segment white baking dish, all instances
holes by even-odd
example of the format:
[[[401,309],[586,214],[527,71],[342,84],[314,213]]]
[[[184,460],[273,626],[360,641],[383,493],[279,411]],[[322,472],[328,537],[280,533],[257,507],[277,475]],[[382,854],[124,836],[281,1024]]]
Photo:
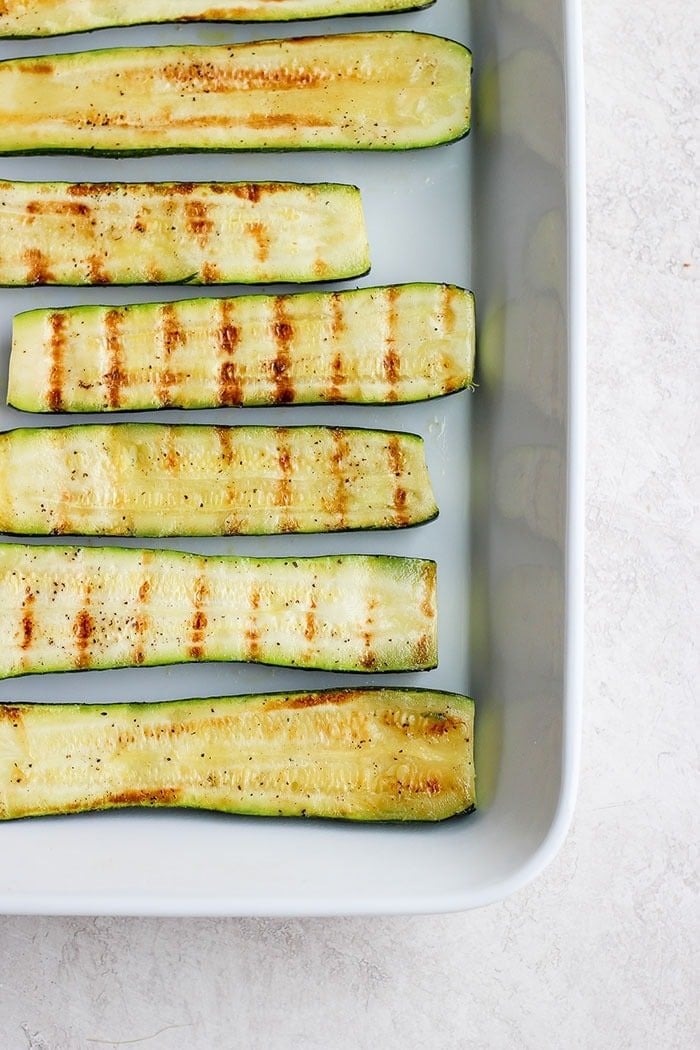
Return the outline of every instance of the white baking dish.
[[[183,549],[261,552],[383,551],[433,557],[439,561],[440,666],[432,672],[387,680],[468,692],[477,699],[478,813],[434,826],[395,827],[229,818],[204,814],[131,811],[0,824],[0,910],[5,912],[200,915],[297,915],[431,912],[466,909],[505,897],[539,872],[563,841],[574,803],[579,747],[582,557],[584,287],[583,112],[578,4],[571,0],[440,0],[434,7],[412,15],[274,27],[145,28],[62,40],[0,44],[2,57],[127,43],[220,42],[266,36],[395,27],[430,31],[463,40],[475,53],[475,128],[468,140],[448,147],[396,155],[324,154],[155,158],[119,161],[78,158],[13,158],[0,161],[0,175],[7,178],[184,179],[275,178],[355,182],[363,190],[374,262],[364,285],[424,279],[452,281],[475,288],[480,321],[478,390],[420,406],[196,412],[192,418],[228,422],[316,421],[404,428],[424,434],[441,516],[425,527],[398,534],[172,542]],[[0,700],[62,700],[157,699],[350,683],[356,678],[221,664],[30,677],[0,683]],[[11,314],[34,306],[176,298],[193,293],[171,289],[0,290],[2,393],[4,399]],[[2,429],[47,420],[0,408]]]

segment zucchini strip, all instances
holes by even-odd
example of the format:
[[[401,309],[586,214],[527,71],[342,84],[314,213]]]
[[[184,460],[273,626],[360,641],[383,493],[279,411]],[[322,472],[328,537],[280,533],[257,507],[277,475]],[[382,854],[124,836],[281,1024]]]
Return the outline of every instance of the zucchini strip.
[[[360,194],[356,187],[336,184],[252,183],[46,183],[1,181],[0,186],[0,285],[90,285],[160,283],[216,284],[230,282],[248,283],[281,281],[304,282],[345,278],[368,272],[369,252]],[[166,326],[160,334],[166,354],[178,340],[178,332]]]
[[[392,403],[422,401],[469,387],[474,373],[474,303],[472,293],[448,284],[409,284],[329,293],[307,292],[281,296],[261,295],[114,306],[85,306],[27,311],[14,317],[7,401],[16,408],[34,412],[88,412],[122,410],[323,403]]]
[[[110,155],[205,151],[327,149],[395,150],[429,146],[459,139],[469,131],[471,54],[463,45],[435,36],[410,32],[374,32],[211,46],[181,46],[122,48],[0,61],[0,154],[65,152]]]
[[[191,808],[267,816],[305,816],[370,821],[438,821],[474,809],[476,800],[473,752],[474,704],[467,696],[417,689],[344,689],[305,693],[270,694],[178,701],[107,704],[0,704],[0,820],[134,806]]]
[[[388,13],[421,9],[430,6],[436,0],[274,0],[237,0],[233,3],[220,2],[213,8],[210,0],[186,0],[178,3],[173,0],[150,0],[146,6],[142,0],[122,0],[117,4],[110,0],[34,0],[29,4],[24,0],[8,0],[0,6],[0,38],[45,37],[105,28],[174,22],[278,22],[348,15]]]
[[[0,435],[0,532],[37,535],[66,534],[109,536],[200,536],[316,532],[405,527],[433,519],[437,513],[426,465],[423,439],[417,435],[373,430],[311,426],[283,427],[240,427],[127,423],[13,430]]]
[[[0,678],[32,673],[207,661],[238,661],[337,671],[374,672],[428,669],[436,665],[436,567],[433,561],[398,557],[349,555],[305,558],[250,558],[231,556],[200,556],[177,551],[0,544]]]

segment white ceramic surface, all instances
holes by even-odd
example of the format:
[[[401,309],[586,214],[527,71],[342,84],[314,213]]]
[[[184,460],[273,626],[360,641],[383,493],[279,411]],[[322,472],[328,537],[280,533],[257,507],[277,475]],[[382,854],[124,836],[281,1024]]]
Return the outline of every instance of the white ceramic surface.
[[[580,791],[572,829],[560,852],[543,874],[508,899],[487,908],[443,916],[336,919],[145,919],[14,916],[0,918],[0,1045],[6,1050],[114,1050],[122,1046],[165,1050],[388,1050],[693,1050],[700,1044],[697,986],[699,959],[697,758],[698,602],[698,331],[697,142],[697,48],[688,0],[583,0],[588,134],[589,312],[585,634],[586,663]]]
[[[477,697],[480,810],[475,816],[429,828],[363,827],[166,813],[122,813],[18,823],[1,828],[0,909],[9,912],[246,915],[419,912],[467,909],[507,895],[535,875],[560,847],[575,797],[580,709],[583,342],[583,178],[580,50],[576,4],[553,0],[474,0],[470,10],[459,0],[441,0],[437,6],[415,15],[303,27],[304,31],[394,27],[421,29],[459,38],[475,51],[475,131],[466,141],[443,148],[400,155],[250,155],[113,161],[78,158],[5,158],[0,173],[11,178],[282,178],[355,182],[363,191],[374,262],[365,284],[421,279],[446,280],[475,287],[481,321],[478,390],[420,407],[283,410],[284,420],[378,424],[423,432],[441,514],[437,523],[399,535],[172,543],[183,548],[267,553],[369,550],[437,557],[439,564],[440,667],[432,673],[389,679],[468,692]],[[0,699],[108,700],[218,694],[330,684],[324,675],[212,665],[37,677],[0,683]],[[3,355],[7,356],[10,313],[34,305],[179,297],[183,290],[29,290],[0,292]],[[78,46],[161,41],[226,41],[280,31],[219,27],[134,30],[79,39]],[[74,49],[76,40],[2,45],[3,55]],[[278,411],[246,411],[246,423],[279,420]],[[21,425],[27,417],[0,409],[1,426]],[[240,414],[221,412],[216,420],[239,420]]]

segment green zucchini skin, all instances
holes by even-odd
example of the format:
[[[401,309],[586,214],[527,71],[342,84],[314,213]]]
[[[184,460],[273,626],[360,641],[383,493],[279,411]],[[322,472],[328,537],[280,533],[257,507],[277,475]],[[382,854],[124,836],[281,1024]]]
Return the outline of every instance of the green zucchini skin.
[[[248,44],[108,49],[33,58],[8,59],[0,63],[0,154],[77,153],[101,156],[145,155],[173,152],[260,150],[403,150],[449,143],[467,135],[470,125],[471,52],[461,44],[433,35],[409,32],[377,32],[263,41]]]
[[[0,181],[0,286],[59,285],[116,285],[174,283],[200,284],[328,281],[361,275],[369,270],[369,249],[360,193],[355,186],[324,183],[302,184],[276,182],[152,183],[77,183]]]
[[[17,535],[168,536],[260,535],[402,528],[432,520],[438,515],[428,475],[423,439],[419,435],[357,428],[178,425],[174,424],[122,423],[13,430],[0,434],[0,532]]]
[[[475,348],[475,315],[473,294],[454,285],[417,283],[333,292],[307,292],[277,296],[259,295],[116,306],[85,306],[27,311],[14,317],[7,402],[20,410],[35,412],[107,412],[119,410],[336,403],[393,404],[426,400],[463,390],[473,384]]]
[[[436,0],[279,0],[272,6],[265,0],[245,0],[230,4],[220,3],[215,9],[205,2],[192,0],[187,7],[173,5],[169,0],[151,1],[147,9],[135,0],[122,0],[117,14],[112,3],[90,3],[89,10],[81,11],[79,4],[58,0],[33,0],[30,11],[16,0],[8,0],[0,10],[0,39],[24,39],[86,32],[98,29],[170,23],[209,22],[283,22],[316,18],[406,12],[430,7]]]
[[[436,565],[433,561],[389,556],[340,555],[305,558],[250,558],[234,556],[202,556],[169,550],[0,544],[0,678],[36,673],[211,661],[251,662],[281,666],[364,673],[430,669],[437,664]]]
[[[128,807],[169,807],[213,810],[232,814],[317,817],[361,821],[437,821],[474,810],[476,802],[474,762],[474,702],[464,696],[431,690],[378,688],[330,690],[160,702],[93,704],[0,704],[0,820]]]

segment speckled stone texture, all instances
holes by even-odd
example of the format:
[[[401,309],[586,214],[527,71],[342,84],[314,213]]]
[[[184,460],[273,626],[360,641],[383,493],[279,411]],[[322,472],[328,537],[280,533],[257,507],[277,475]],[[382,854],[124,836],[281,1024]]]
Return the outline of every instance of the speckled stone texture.
[[[570,836],[557,859],[535,883],[500,905],[473,913],[433,918],[309,921],[228,920],[0,919],[0,1046],[5,1050],[83,1050],[131,1045],[156,1050],[354,1050],[358,1047],[497,1050],[689,1050],[700,1045],[697,1004],[698,947],[696,743],[698,550],[697,159],[697,6],[684,0],[584,0],[588,122],[589,246],[589,411],[588,434],[586,692],[583,764],[578,811]]]

